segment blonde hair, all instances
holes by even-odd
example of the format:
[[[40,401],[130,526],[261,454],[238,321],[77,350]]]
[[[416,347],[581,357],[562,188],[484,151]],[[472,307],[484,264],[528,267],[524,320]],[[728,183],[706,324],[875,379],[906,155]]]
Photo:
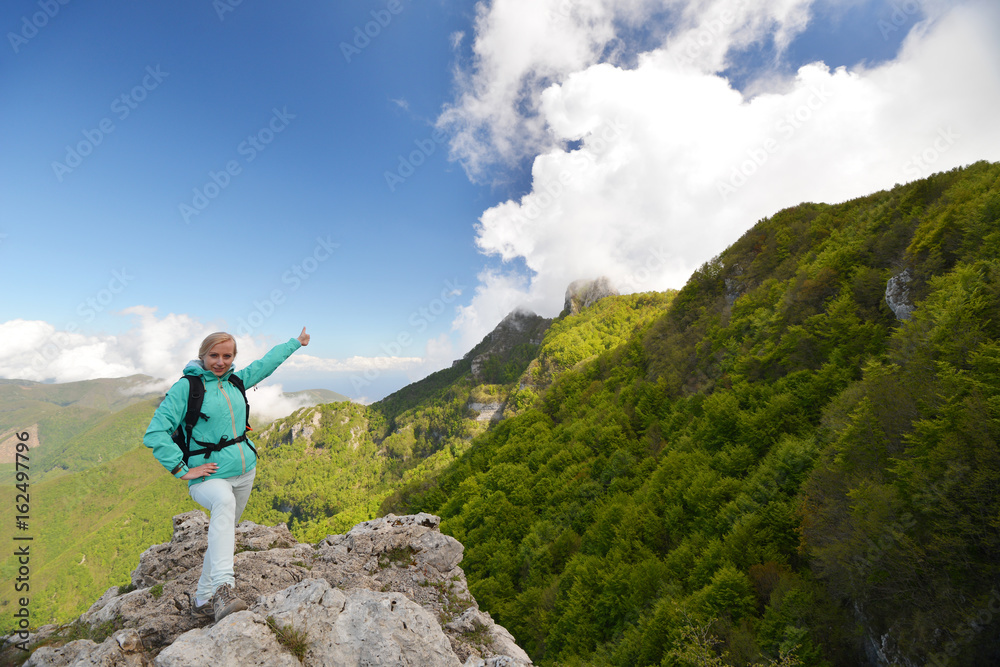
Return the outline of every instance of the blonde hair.
[[[199,351],[198,358],[203,360],[206,355],[217,345],[224,342],[229,341],[233,341],[233,354],[235,360],[236,352],[236,343],[235,339],[231,334],[224,332],[215,332],[206,337],[202,342]]]

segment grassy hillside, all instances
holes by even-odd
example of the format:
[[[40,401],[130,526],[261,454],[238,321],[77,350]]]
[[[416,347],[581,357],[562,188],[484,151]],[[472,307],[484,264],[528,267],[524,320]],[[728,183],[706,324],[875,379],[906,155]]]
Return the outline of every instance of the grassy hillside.
[[[62,622],[86,609],[109,587],[128,583],[131,570],[137,565],[138,555],[151,545],[170,540],[172,515],[198,507],[187,496],[184,485],[169,477],[146,448],[140,447],[110,462],[102,464],[82,473],[71,473],[50,481],[30,485],[30,528],[19,535],[31,535],[31,608],[35,626],[54,621]],[[0,563],[0,627],[12,627],[11,614],[17,609],[10,602],[15,599],[14,580],[17,570],[16,559],[7,552]],[[0,525],[14,526],[13,494],[4,488],[0,510]]]
[[[419,489],[429,477],[453,463],[488,426],[469,404],[500,401],[511,415],[537,399],[530,388],[540,386],[537,356],[547,369],[568,366],[582,359],[576,351],[572,360],[563,353],[566,339],[586,339],[591,354],[620,345],[636,327],[648,325],[670,301],[664,294],[607,298],[585,312],[562,321],[540,346],[529,341],[544,332],[549,322],[532,316],[532,327],[487,338],[464,362],[415,383],[372,407],[342,402],[302,409],[259,430],[254,436],[262,461],[244,518],[265,524],[287,523],[298,539],[313,542],[377,515],[385,499],[413,480]],[[145,447],[140,446],[83,474],[68,474],[47,483],[32,477],[32,527],[35,549],[32,588],[44,602],[34,607],[37,623],[71,620],[110,586],[124,584],[145,547],[169,539],[171,515],[199,507],[187,497],[185,484],[170,478]],[[139,442],[154,408],[151,401],[137,403],[102,421],[74,440],[78,451],[91,452],[90,464],[96,464],[97,442]],[[13,526],[13,487],[0,490],[0,501],[9,496],[0,519]],[[0,596],[0,621],[6,621],[13,593],[12,586]],[[508,381],[484,384],[472,377],[472,357],[481,358],[483,379]],[[15,571],[15,561],[8,556],[0,566],[0,577]]]
[[[70,471],[82,471],[97,463],[115,458],[141,441],[140,423],[144,417],[147,425],[158,395],[142,391],[141,386],[152,378],[138,375],[125,378],[103,379],[61,384],[47,384],[17,380],[0,380],[0,434],[38,424],[38,439],[32,442],[32,480],[38,482],[57,477]],[[5,484],[13,478],[14,468],[13,461],[0,461],[0,484]]]
[[[349,402],[343,402],[302,409],[284,420],[278,420],[258,438],[258,450],[262,459],[244,518],[269,525],[285,522],[300,541],[316,542],[329,534],[346,532],[357,523],[374,517],[381,499],[387,493],[382,485],[388,461],[377,449],[369,432],[370,408]]]
[[[539,664],[604,665],[770,664],[855,665],[873,661],[876,649],[893,660],[922,664],[939,653],[957,664],[994,664],[1000,659],[1000,623],[987,622],[1000,564],[1000,402],[1000,323],[1000,166],[982,163],[835,206],[803,204],[762,221],[722,255],[700,269],[652,326],[598,357],[557,375],[536,404],[481,437],[448,469],[391,497],[383,510],[436,512],[445,518],[441,528],[466,544],[464,567],[477,600],[513,633]],[[887,280],[909,270],[913,320],[898,321],[884,300]]]

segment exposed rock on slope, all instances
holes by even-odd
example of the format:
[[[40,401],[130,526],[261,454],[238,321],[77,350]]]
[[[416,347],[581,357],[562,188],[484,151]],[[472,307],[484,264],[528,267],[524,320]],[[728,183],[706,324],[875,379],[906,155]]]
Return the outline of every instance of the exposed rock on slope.
[[[532,664],[507,631],[479,609],[468,589],[460,563],[464,548],[459,542],[438,532],[439,518],[428,514],[389,516],[359,524],[345,535],[331,535],[315,545],[297,543],[284,525],[269,528],[245,521],[237,527],[236,592],[250,605],[248,610],[232,614],[217,624],[191,616],[189,594],[195,588],[206,543],[208,520],[202,511],[194,511],[175,516],[173,540],[144,551],[132,576],[133,591],[119,594],[117,587],[108,590],[72,627],[76,635],[95,635],[99,627],[107,637],[100,642],[82,638],[58,645],[70,627],[46,626],[30,637],[30,644],[42,644],[24,664],[39,666],[100,665],[155,665],[159,666],[332,665],[520,666]],[[278,638],[305,634],[301,663]]]
[[[567,288],[565,296],[563,314],[575,315],[589,307],[604,297],[619,294],[607,277],[601,277],[593,280],[577,280],[571,283]]]
[[[889,279],[886,286],[885,299],[887,304],[894,313],[898,320],[906,320],[910,319],[914,307],[910,299],[909,284],[912,280],[912,276],[908,268]]]
[[[479,382],[485,381],[482,370],[487,361],[495,356],[505,360],[520,344],[539,345],[552,320],[524,310],[514,310],[505,317],[490,334],[489,334],[463,358],[470,360],[473,378]]]

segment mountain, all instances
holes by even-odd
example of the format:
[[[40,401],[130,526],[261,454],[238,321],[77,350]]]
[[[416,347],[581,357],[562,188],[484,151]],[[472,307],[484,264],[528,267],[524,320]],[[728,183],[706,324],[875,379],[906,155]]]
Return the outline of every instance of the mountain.
[[[350,398],[340,393],[325,389],[310,389],[293,392],[284,392],[282,396],[295,399],[299,398],[307,400],[312,405],[316,405],[328,403],[349,402]]]
[[[513,313],[456,364],[407,387],[369,407],[341,401],[305,408],[256,431],[254,438],[262,459],[244,518],[268,525],[286,523],[298,540],[314,542],[377,516],[384,501],[410,481],[443,469],[469,448],[472,439],[497,423],[483,418],[516,414],[549,379],[550,374],[622,342],[632,330],[660,315],[670,296],[647,293],[600,301],[579,315],[556,322],[546,345],[539,345],[552,321],[528,313]],[[37,623],[64,622],[85,610],[90,601],[112,584],[121,585],[147,545],[170,538],[169,516],[199,507],[187,496],[185,485],[167,476],[146,448],[140,446],[83,472],[32,483],[32,517],[37,555],[32,572],[32,590],[37,591],[33,611]],[[0,561],[0,577],[12,581],[19,565],[13,553]],[[0,523],[14,525],[13,496],[0,507]],[[0,601],[0,622],[10,624],[12,591]],[[473,378],[473,362],[478,359],[488,385]],[[149,417],[138,419],[139,439]],[[574,349],[583,340],[584,350]]]
[[[679,293],[618,295],[599,279],[569,289],[566,310],[555,320],[515,311],[462,360],[369,406],[340,403],[301,409],[258,433],[262,463],[245,518],[264,524],[285,523],[299,541],[316,542],[375,516],[431,514],[441,517],[441,532],[462,542],[469,591],[540,665],[856,665],[993,664],[1000,662],[1000,625],[995,618],[1000,562],[1000,318],[1000,165],[979,163],[836,205],[803,203],[760,221],[719,256],[699,268]],[[76,519],[115,560],[120,584],[138,557],[137,545],[109,548],[137,522],[161,534],[169,516],[194,507],[149,457],[131,459],[131,452],[82,476],[68,475],[36,488],[40,498],[60,498],[71,480],[87,480]],[[56,611],[61,589],[39,602],[61,622],[79,613],[95,595]],[[92,561],[77,555],[53,570],[78,576]],[[106,488],[148,473],[148,480],[115,496]],[[9,503],[0,509],[0,522],[14,522]],[[0,576],[14,572],[9,558]]]
[[[980,163],[837,205],[801,204],[761,221],[718,257],[705,264],[652,322],[592,359],[586,339],[566,344],[563,364],[525,379],[544,377],[535,395],[444,467],[412,478],[383,504],[381,512],[430,512],[442,516],[442,531],[466,544],[465,567],[473,594],[540,664],[650,665],[725,664],[888,665],[1000,663],[1000,623],[996,622],[1000,554],[1000,318],[1000,165]],[[532,371],[546,368],[545,355],[561,332],[557,321],[547,331]],[[617,301],[609,296],[576,317]]]
[[[438,532],[438,518],[430,515],[390,516],[357,525],[345,535],[330,535],[315,545],[298,543],[285,526],[271,528],[244,521],[237,528],[235,567],[237,572],[236,594],[249,603],[249,610],[234,613],[217,623],[191,613],[191,591],[200,575],[201,559],[207,544],[208,519],[202,511],[193,511],[173,517],[172,541],[153,546],[143,553],[128,585],[110,588],[71,624],[45,626],[30,635],[15,636],[0,654],[3,664],[11,664],[31,651],[27,665],[53,667],[73,664],[243,667],[247,665],[367,665],[382,664],[487,667],[527,667],[532,663],[507,632],[480,609],[470,594],[461,568],[462,544]]]

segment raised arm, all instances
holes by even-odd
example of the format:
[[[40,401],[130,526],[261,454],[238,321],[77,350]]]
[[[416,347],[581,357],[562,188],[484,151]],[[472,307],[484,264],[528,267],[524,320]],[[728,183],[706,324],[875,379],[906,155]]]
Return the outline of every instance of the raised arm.
[[[246,388],[250,388],[269,376],[296,350],[309,343],[310,337],[304,328],[298,337],[290,339],[285,343],[277,345],[273,348],[260,359],[251,363],[245,368],[236,372],[243,381]]]

